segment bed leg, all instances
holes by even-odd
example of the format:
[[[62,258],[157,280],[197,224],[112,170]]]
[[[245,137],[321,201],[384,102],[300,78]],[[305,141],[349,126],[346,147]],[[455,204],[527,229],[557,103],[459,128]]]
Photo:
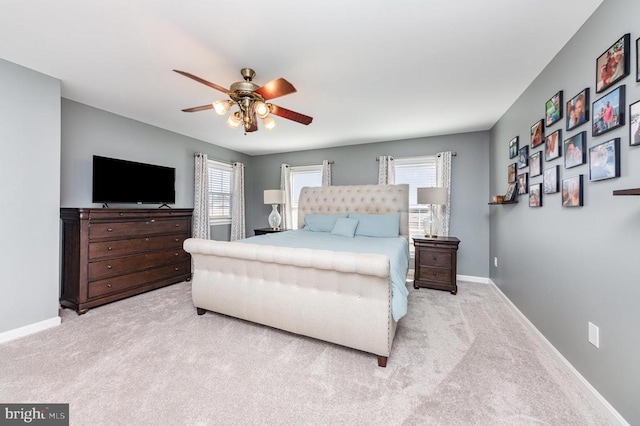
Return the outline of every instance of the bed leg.
[[[387,363],[388,357],[382,356],[378,356],[378,366],[381,367],[385,368]]]
[[[196,311],[197,309],[197,315],[201,315],[205,314],[206,310],[202,308],[198,308],[197,306]]]

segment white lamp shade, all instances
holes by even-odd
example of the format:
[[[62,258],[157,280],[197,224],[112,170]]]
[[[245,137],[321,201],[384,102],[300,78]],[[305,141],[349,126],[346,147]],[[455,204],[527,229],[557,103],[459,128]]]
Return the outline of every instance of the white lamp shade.
[[[417,188],[417,204],[430,204],[445,205],[447,201],[447,189],[443,187],[426,187],[422,188]]]
[[[284,202],[285,194],[284,190],[265,190],[264,193],[264,204],[283,204]]]

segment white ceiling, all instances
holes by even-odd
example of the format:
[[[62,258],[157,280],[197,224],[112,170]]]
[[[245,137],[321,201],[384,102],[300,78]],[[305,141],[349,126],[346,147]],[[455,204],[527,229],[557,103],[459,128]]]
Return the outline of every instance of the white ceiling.
[[[603,0],[462,0],[458,1],[412,0],[329,0],[310,2],[287,0],[253,1],[137,0],[0,0],[0,57],[62,80],[63,97],[240,152],[253,155],[483,130],[491,127],[595,10]],[[242,79],[239,70],[246,66],[258,73],[254,81],[260,85],[281,76],[292,82],[299,92],[272,101],[278,105],[314,117],[309,127],[276,116],[277,126],[273,131],[261,130],[245,136],[241,129],[231,129],[212,110],[185,114],[183,108],[202,105],[224,97],[221,93],[171,71],[184,70],[225,87]]]

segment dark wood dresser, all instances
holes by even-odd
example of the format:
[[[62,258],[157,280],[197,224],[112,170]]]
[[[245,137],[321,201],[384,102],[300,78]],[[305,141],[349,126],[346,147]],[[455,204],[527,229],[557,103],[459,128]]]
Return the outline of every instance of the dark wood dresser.
[[[287,231],[287,229],[283,229],[263,228],[257,228],[259,229],[254,229],[254,235],[257,236],[266,234],[270,233],[274,233]]]
[[[75,310],[81,314],[94,307],[171,284],[191,279],[191,258],[182,248],[183,241],[190,236],[191,228],[192,209],[167,209],[61,208],[63,246],[62,251],[62,286],[61,305]]]
[[[454,237],[443,237],[431,238],[415,236],[413,237],[415,249],[415,264],[414,287],[417,289],[421,287],[450,291],[452,295],[457,293],[457,284],[456,280],[457,272],[457,251],[460,240]]]

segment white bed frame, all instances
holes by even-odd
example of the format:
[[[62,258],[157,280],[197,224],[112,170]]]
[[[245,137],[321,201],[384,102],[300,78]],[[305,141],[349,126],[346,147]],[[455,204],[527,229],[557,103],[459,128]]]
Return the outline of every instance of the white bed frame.
[[[389,257],[378,254],[363,254],[271,246],[197,239],[187,239],[184,244],[185,251],[191,253],[193,261],[192,296],[199,315],[212,311],[375,354],[381,367],[385,367],[392,346],[397,324],[393,319],[391,311],[391,285]],[[308,213],[328,214],[350,212],[374,214],[401,213],[400,234],[408,238],[408,185],[361,185],[303,188],[299,200],[298,228],[302,228],[304,215]]]

